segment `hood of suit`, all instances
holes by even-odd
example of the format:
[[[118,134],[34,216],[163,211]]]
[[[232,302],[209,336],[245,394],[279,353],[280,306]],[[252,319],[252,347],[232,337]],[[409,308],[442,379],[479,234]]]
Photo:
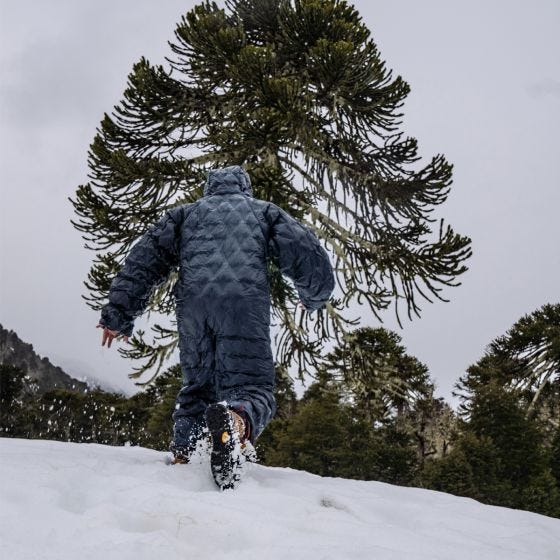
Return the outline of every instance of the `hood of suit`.
[[[204,188],[204,196],[210,196],[220,194],[232,194],[238,192],[245,194],[249,196],[253,196],[250,178],[247,172],[241,166],[231,166],[227,167],[210,170]]]

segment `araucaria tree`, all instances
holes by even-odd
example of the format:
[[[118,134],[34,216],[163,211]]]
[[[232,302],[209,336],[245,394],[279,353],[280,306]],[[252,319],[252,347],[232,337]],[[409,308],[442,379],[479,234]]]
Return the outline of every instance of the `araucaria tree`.
[[[465,418],[469,417],[472,411],[472,403],[480,391],[493,382],[508,391],[518,394],[523,408],[529,417],[538,417],[556,431],[560,428],[558,419],[560,410],[560,304],[546,304],[539,309],[519,319],[504,336],[499,337],[490,344],[485,356],[468,369],[457,385],[457,395],[463,400],[460,410]]]
[[[410,410],[415,402],[429,397],[433,391],[427,367],[414,357],[407,354],[399,335],[382,328],[361,328],[346,334],[343,338],[342,343],[327,355],[325,362],[325,373],[340,384],[342,392],[365,417],[370,422],[378,421],[395,415],[400,416],[406,411]]]
[[[300,219],[318,235],[333,256],[339,286],[337,298],[324,313],[312,318],[296,307],[296,295],[271,264],[270,277],[275,319],[280,326],[278,363],[285,366],[296,359],[301,370],[318,359],[324,340],[344,333],[349,323],[345,311],[352,303],[365,304],[376,314],[395,303],[398,311],[403,305],[409,316],[420,314],[419,299],[442,298],[443,287],[456,285],[470,254],[470,240],[432,217],[433,210],[448,198],[453,170],[442,154],[422,164],[417,152],[417,142],[399,130],[402,105],[410,89],[404,80],[388,71],[369,32],[354,7],[341,0],[229,0],[223,9],[212,2],[204,2],[187,13],[176,27],[168,69],[143,59],[133,66],[123,100],[102,121],[89,153],[90,182],[79,187],[73,202],[77,216],[74,224],[96,255],[87,283],[89,305],[97,309],[103,302],[111,280],[132,244],[166,209],[198,199],[208,168],[241,163],[252,177],[256,196],[276,203]],[[128,354],[134,357],[149,357],[147,367],[166,356],[174,347],[174,332],[157,326],[154,347],[139,336]],[[171,279],[154,291],[148,310],[169,313],[172,309]]]

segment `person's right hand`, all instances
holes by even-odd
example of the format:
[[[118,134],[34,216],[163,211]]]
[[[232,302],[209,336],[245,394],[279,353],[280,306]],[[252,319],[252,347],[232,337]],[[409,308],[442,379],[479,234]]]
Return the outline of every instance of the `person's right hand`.
[[[102,339],[102,347],[107,343],[107,347],[110,348],[112,343],[113,339],[119,338],[119,332],[110,329],[98,323],[97,328],[103,328]],[[128,336],[124,336],[123,339],[127,343],[129,339]]]

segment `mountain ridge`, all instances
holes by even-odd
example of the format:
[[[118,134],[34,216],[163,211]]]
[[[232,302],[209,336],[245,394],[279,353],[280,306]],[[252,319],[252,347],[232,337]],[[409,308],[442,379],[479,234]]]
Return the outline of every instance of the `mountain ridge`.
[[[15,331],[7,329],[0,324],[0,364],[15,366],[23,370],[30,379],[37,393],[42,393],[54,389],[63,389],[84,392],[88,391],[88,384],[75,378],[68,374],[61,368],[52,364],[49,358],[38,355],[35,351],[32,344],[22,341]]]

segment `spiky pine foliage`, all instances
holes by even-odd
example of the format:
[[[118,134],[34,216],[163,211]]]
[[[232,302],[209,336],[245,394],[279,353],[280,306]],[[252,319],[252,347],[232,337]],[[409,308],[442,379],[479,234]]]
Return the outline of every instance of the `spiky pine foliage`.
[[[547,304],[534,312],[523,317],[512,326],[505,335],[497,338],[489,346],[485,356],[468,369],[466,374],[458,381],[456,394],[462,399],[461,412],[467,419],[472,412],[472,401],[479,391],[490,383],[495,383],[519,395],[526,413],[530,416],[536,415],[549,426],[549,430],[554,431],[559,428],[560,398],[560,304]]]
[[[331,378],[339,382],[345,395],[365,416],[369,421],[380,421],[395,415],[401,415],[419,399],[429,397],[433,390],[427,367],[414,357],[407,354],[399,335],[382,328],[362,328],[346,334],[341,344],[334,349],[326,358],[324,370]]]
[[[526,393],[528,400],[528,410],[530,414],[551,396],[558,401],[560,386],[560,304],[547,304],[534,312],[521,318],[504,336],[499,338],[492,343],[490,351],[500,358],[506,359],[511,356],[523,364],[523,375],[514,380],[514,388],[522,390]]]
[[[122,101],[103,119],[89,151],[90,182],[79,187],[73,203],[78,217],[74,224],[96,255],[86,283],[89,305],[98,309],[106,297],[110,282],[134,241],[169,207],[197,200],[208,168],[242,163],[252,176],[256,196],[276,203],[313,229],[334,257],[339,287],[338,297],[324,314],[311,318],[296,308],[296,296],[274,268],[270,271],[274,316],[281,327],[278,362],[285,367],[296,357],[301,372],[310,363],[316,363],[324,340],[344,333],[350,322],[344,312],[352,302],[365,303],[376,315],[394,302],[405,305],[409,316],[420,314],[419,299],[442,298],[443,287],[456,285],[470,254],[470,240],[431,218],[431,212],[448,198],[452,167],[441,154],[421,165],[416,141],[399,131],[402,105],[410,89],[406,83],[388,70],[358,12],[344,0],[229,0],[224,10],[212,2],[202,2],[185,15],[176,28],[169,71],[142,58],[132,69]],[[154,365],[176,348],[173,336],[163,328],[157,349],[138,337],[128,355],[149,357],[148,365]],[[155,291],[148,309],[164,313],[172,311],[171,280]]]

